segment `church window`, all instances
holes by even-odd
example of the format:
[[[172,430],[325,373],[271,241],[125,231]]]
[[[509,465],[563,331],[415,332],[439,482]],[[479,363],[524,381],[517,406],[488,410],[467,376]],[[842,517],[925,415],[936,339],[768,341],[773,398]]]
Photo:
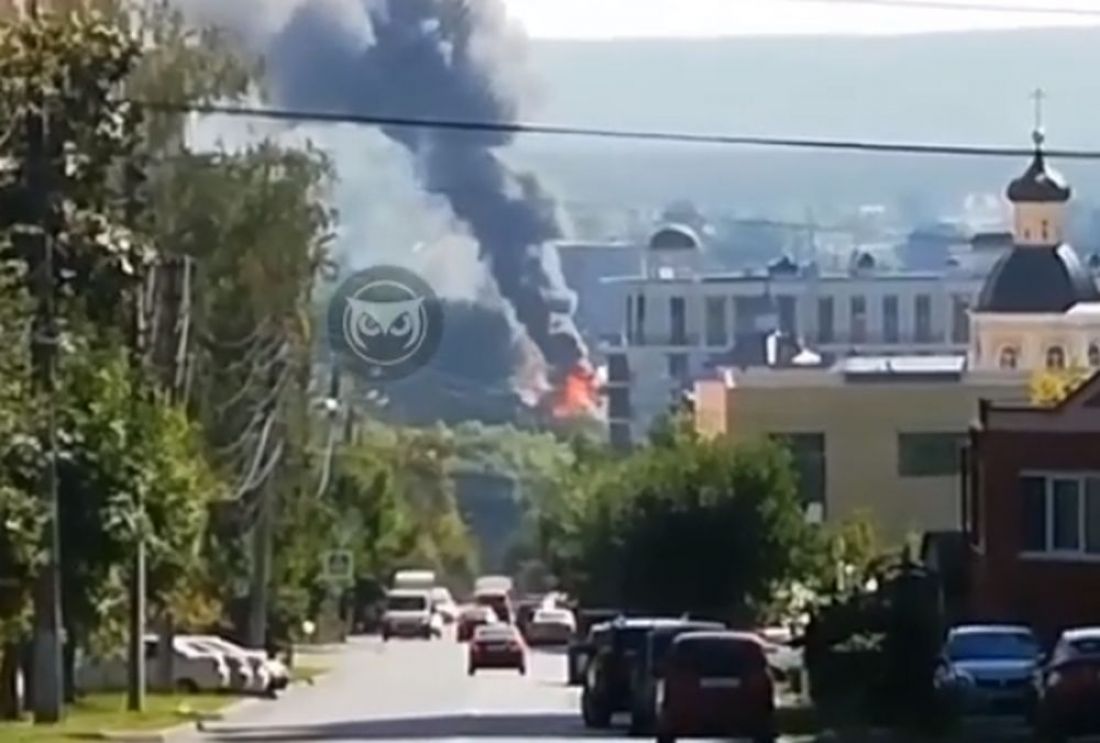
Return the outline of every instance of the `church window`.
[[[1018,352],[1016,348],[1011,346],[1007,346],[1001,350],[999,360],[999,365],[1001,369],[1016,369],[1018,362]]]
[[[1045,219],[1041,223],[1041,237],[1045,240],[1049,239],[1049,221]]]
[[[1100,345],[1094,342],[1089,345],[1087,353],[1088,362],[1089,366],[1095,368],[1100,367]]]
[[[1052,346],[1047,350],[1046,357],[1046,368],[1054,370],[1060,370],[1065,368],[1066,364],[1065,350],[1060,346]]]

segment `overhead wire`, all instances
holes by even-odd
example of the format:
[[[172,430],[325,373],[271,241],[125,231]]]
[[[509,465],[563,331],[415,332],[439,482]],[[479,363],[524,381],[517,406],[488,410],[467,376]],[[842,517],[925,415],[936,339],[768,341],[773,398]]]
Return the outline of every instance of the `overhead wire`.
[[[789,0],[797,3],[839,5],[863,5],[905,10],[943,10],[965,12],[985,12],[1001,14],[1009,13],[1023,15],[1066,16],[1084,18],[1100,18],[1100,8],[1092,8],[1064,5],[1050,6],[1028,5],[1018,5],[1001,2],[986,3],[967,0],[956,2],[952,0]]]

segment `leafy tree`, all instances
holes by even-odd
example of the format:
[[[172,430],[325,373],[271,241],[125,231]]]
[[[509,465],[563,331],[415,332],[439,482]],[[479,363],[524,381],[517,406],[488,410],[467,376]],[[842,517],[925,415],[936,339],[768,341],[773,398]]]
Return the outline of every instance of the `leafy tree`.
[[[1032,403],[1044,406],[1054,406],[1066,398],[1091,377],[1093,370],[1076,367],[1072,367],[1062,370],[1043,370],[1033,373],[1029,381],[1029,395]]]
[[[556,515],[557,524],[546,538],[551,548],[551,563],[583,601],[610,602],[653,612],[694,612],[726,618],[745,618],[766,604],[774,587],[808,571],[813,563],[811,529],[805,522],[798,503],[789,455],[771,443],[733,445],[722,439],[707,441],[681,437],[666,445],[644,449],[625,459],[581,467],[571,481],[563,483],[574,492],[563,500]]]

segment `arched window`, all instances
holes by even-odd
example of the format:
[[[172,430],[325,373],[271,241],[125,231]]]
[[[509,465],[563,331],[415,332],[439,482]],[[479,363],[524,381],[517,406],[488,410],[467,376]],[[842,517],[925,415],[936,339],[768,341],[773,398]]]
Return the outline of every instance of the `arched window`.
[[[1095,368],[1100,367],[1100,346],[1096,343],[1090,343],[1087,353],[1088,363],[1090,367]]]
[[[1045,240],[1049,239],[1049,221],[1045,219],[1041,223],[1041,237]]]
[[[1065,368],[1066,364],[1065,350],[1060,346],[1051,346],[1046,353],[1046,368],[1054,370],[1060,370]]]
[[[1011,346],[1006,346],[1001,350],[999,358],[999,365],[1001,369],[1016,369],[1018,362],[1018,352],[1016,348]]]

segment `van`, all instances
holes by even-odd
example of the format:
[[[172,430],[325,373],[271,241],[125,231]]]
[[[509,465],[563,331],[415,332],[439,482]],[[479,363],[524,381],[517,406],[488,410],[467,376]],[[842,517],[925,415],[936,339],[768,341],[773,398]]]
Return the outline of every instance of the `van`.
[[[441,628],[435,627],[439,617],[432,611],[430,591],[401,589],[395,589],[387,593],[385,611],[383,617],[382,636],[385,641],[393,637],[415,637],[430,639],[441,633]]]

